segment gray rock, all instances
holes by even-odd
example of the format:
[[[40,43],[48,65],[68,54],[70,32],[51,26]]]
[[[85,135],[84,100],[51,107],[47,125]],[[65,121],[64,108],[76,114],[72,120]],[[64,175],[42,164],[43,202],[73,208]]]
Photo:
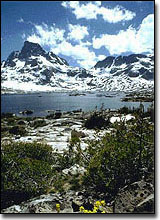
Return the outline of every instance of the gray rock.
[[[154,194],[149,195],[145,200],[144,200],[137,205],[134,210],[134,213],[154,213]]]
[[[69,191],[69,192],[62,196],[60,195],[62,194],[57,193],[51,194],[53,193],[46,195],[42,195],[38,197],[31,199],[18,205],[15,205],[2,210],[2,213],[57,213],[56,206],[56,204],[60,204],[60,213],[73,213],[72,202],[73,198],[75,197],[75,193]]]
[[[140,208],[136,209],[136,207],[142,207],[143,202],[144,203],[148,196],[151,196],[149,195],[153,194],[153,185],[150,183],[148,183],[143,180],[136,182],[121,189],[115,199],[115,213],[132,213],[136,211],[134,210],[140,210]],[[148,211],[148,212],[150,212],[149,208]],[[146,211],[147,213],[147,210],[145,210]]]

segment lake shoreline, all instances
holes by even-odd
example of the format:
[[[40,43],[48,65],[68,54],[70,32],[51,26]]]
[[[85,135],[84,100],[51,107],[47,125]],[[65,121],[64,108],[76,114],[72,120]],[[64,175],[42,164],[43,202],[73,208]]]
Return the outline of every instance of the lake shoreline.
[[[80,109],[86,112],[90,111],[94,111],[95,109],[99,110],[103,107],[105,109],[118,109],[124,106],[132,108],[138,107],[140,103],[144,104],[145,112],[149,106],[149,105],[153,104],[144,98],[150,97],[146,91],[143,95],[144,99],[141,99],[133,100],[134,96],[131,95],[131,93],[111,91],[109,92],[98,91],[94,92],[87,92],[83,93],[81,92],[74,91],[70,92],[41,92],[22,94],[1,94],[1,113],[13,112],[18,115],[21,112],[28,110],[32,110],[33,114],[27,117],[36,116],[45,116],[48,114],[47,111],[59,111],[63,112],[76,111]],[[139,93],[135,93],[136,97],[140,97]],[[121,101],[126,98],[126,101]],[[149,99],[151,101],[154,99]]]

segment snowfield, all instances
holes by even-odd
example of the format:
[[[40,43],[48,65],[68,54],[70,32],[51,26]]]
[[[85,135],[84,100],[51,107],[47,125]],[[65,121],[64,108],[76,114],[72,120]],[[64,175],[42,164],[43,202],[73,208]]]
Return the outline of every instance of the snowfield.
[[[6,61],[2,61],[1,66],[1,89],[6,90],[21,91],[25,92],[48,91],[70,91],[74,90],[81,91],[101,90],[110,91],[135,91],[140,89],[151,90],[154,88],[154,58],[152,54],[147,55],[135,54],[128,56],[108,57],[102,61],[100,61],[93,67],[89,70],[77,67],[72,67],[68,65],[67,61],[57,56],[51,52],[45,52],[40,46],[40,45],[29,42],[25,42],[21,51],[12,52]]]

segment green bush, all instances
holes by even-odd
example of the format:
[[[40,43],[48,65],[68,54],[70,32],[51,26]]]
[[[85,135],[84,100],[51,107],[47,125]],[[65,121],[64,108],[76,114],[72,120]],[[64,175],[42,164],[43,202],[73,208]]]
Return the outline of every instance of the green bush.
[[[113,197],[116,195],[121,187],[139,180],[143,177],[146,178],[153,173],[153,157],[154,153],[153,142],[153,128],[148,121],[137,115],[137,119],[127,124],[122,122],[119,124],[115,124],[115,132],[110,134],[106,134],[100,141],[92,141],[89,147],[86,152],[89,154],[89,164],[87,168],[87,173],[83,179],[83,183],[88,190],[104,192]]]
[[[11,134],[18,135],[22,135],[22,136],[27,134],[27,132],[25,128],[25,126],[16,125],[14,126],[9,129],[9,133]]]
[[[79,191],[81,187],[80,180],[80,176],[78,175],[73,175],[70,181],[71,186],[70,189],[72,190]]]
[[[72,145],[80,142],[80,138],[86,137],[85,136],[84,132],[80,131],[72,130],[71,133],[71,137],[70,144],[72,144]]]
[[[132,109],[125,106],[121,108],[118,110],[119,113],[124,114],[128,114],[133,112],[134,110],[135,109],[131,110]]]
[[[17,204],[24,200],[46,192],[50,184],[53,173],[52,165],[53,163],[52,149],[50,146],[33,142],[34,143],[24,143],[14,143],[2,145],[1,158],[1,177],[2,175],[1,187],[2,199],[1,203],[2,209],[13,204],[16,202]]]
[[[42,119],[37,119],[39,120],[36,120],[31,123],[31,127],[38,128],[38,127],[42,127],[46,125],[47,125],[46,121]]]
[[[100,129],[103,127],[105,127],[109,125],[109,119],[106,120],[103,115],[98,115],[98,113],[95,113],[92,115],[85,121],[84,126],[89,129],[97,128]]]
[[[9,131],[10,127],[5,125],[1,125],[1,132],[5,132]]]
[[[62,114],[63,113],[56,111],[58,112],[52,113],[46,116],[46,119],[57,119],[61,118]]]

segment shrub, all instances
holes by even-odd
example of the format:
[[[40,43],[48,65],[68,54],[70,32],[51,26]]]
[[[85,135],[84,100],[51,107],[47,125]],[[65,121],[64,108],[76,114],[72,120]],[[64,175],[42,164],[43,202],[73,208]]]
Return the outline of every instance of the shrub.
[[[14,126],[9,129],[9,133],[11,134],[18,135],[23,135],[21,136],[26,135],[27,132],[24,126],[17,125],[15,126]]]
[[[55,112],[55,119],[57,119],[61,118],[62,114],[61,112]]]
[[[105,116],[99,115],[96,113],[95,113],[92,115],[85,121],[84,126],[89,129],[97,128],[100,129],[103,127],[104,127],[108,126],[109,122],[109,119],[106,120],[104,117]]]
[[[80,142],[80,138],[86,137],[85,136],[84,132],[80,131],[72,130],[71,133],[71,138],[70,143],[73,144]]]
[[[9,130],[10,128],[10,127],[5,125],[1,125],[1,132],[5,132]]]
[[[2,209],[12,205],[16,202],[16,204],[20,203],[20,202],[33,197],[40,194],[45,193],[49,186],[53,175],[53,170],[51,166],[53,163],[52,149],[50,146],[33,142],[34,143],[24,143],[20,142],[18,143],[14,143],[2,145],[1,158],[1,166],[2,184],[1,189],[2,197]]]
[[[70,189],[73,190],[77,191],[80,190],[81,186],[80,182],[80,178],[79,175],[73,175],[70,181],[71,186]]]
[[[118,110],[119,113],[124,114],[128,114],[133,112],[131,109],[125,106],[123,107]],[[133,110],[134,110],[134,109],[133,108]]]
[[[31,127],[37,128],[38,127],[42,127],[46,125],[47,125],[46,121],[42,119],[37,119],[39,120],[36,120],[31,123]]]
[[[26,123],[24,120],[20,120],[16,123],[19,125],[25,125]]]
[[[106,134],[99,142],[93,141],[88,150],[88,153],[90,157],[90,161],[87,169],[87,173],[83,179],[83,183],[89,191],[90,190],[104,192],[113,197],[118,193],[119,189],[127,184],[140,180],[142,177],[147,178],[153,171],[153,157],[154,153],[153,142],[153,128],[148,122],[148,120],[144,120],[143,117],[137,115],[137,118],[128,125],[122,122],[119,124],[115,124],[115,128],[116,132],[110,134]],[[93,150],[92,152],[91,147]]]
[[[62,114],[63,113],[56,111],[58,112],[52,113],[46,116],[46,119],[57,119],[61,118]]]

